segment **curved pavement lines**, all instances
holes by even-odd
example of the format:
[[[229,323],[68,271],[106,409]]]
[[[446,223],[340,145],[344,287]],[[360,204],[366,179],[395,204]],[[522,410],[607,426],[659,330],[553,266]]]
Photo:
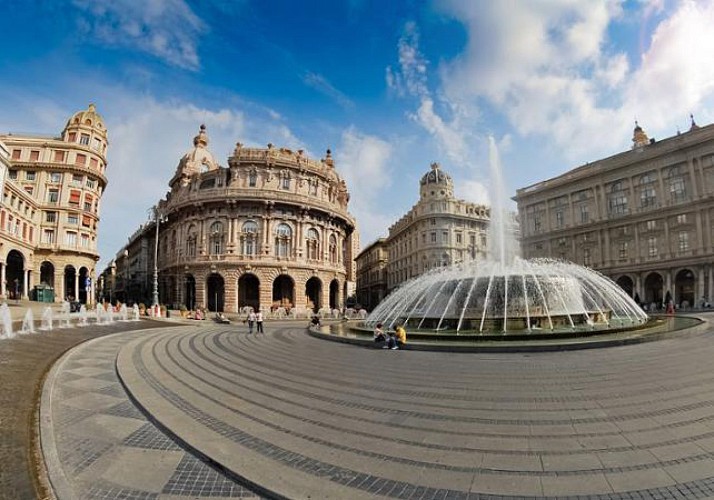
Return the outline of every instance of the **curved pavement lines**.
[[[200,499],[259,498],[254,492],[188,453],[174,440],[157,429],[130,401],[119,383],[115,369],[115,358],[120,347],[130,339],[150,336],[149,331],[118,334],[86,342],[67,353],[53,366],[43,389],[41,411],[41,437],[49,478],[58,499],[138,499],[163,500],[187,498]]]
[[[524,401],[535,409],[546,400],[566,403],[560,419],[512,420],[526,439],[514,441],[522,447],[498,454],[498,449],[480,450],[469,445],[475,436],[441,434],[441,427],[475,425],[467,419],[445,421],[443,414],[434,419],[428,448],[417,446],[420,430],[400,427],[399,421],[412,422],[429,413],[414,411],[410,401],[398,400],[394,409],[372,398],[371,405],[355,404],[378,380],[370,375],[388,359],[390,371],[402,373],[409,387],[425,387],[415,399],[427,399],[439,386],[429,373],[451,374],[454,381],[466,380],[468,385],[460,387],[469,406],[479,404],[468,383],[481,376],[493,385],[486,394],[509,388],[522,377],[514,361],[504,354],[504,385],[499,387],[498,359],[489,354],[487,370],[464,373],[469,364],[450,362],[449,354],[438,353],[416,356],[411,352],[384,353],[367,350],[309,339],[302,328],[280,330],[256,338],[230,330],[215,328],[178,336],[161,335],[125,346],[120,355],[118,366],[130,390],[165,425],[178,424],[181,438],[211,448],[212,458],[229,467],[238,466],[237,474],[260,478],[267,489],[285,488],[285,478],[274,479],[265,469],[298,479],[300,492],[313,491],[318,498],[336,492],[359,496],[374,494],[404,498],[479,495],[506,493],[521,495],[598,494],[605,498],[707,497],[714,493],[711,423],[713,411],[708,399],[714,387],[702,381],[702,394],[686,393],[669,400],[667,387],[687,387],[686,381],[695,379],[714,349],[711,335],[663,343],[664,353],[653,343],[613,350],[589,351],[590,356],[532,357],[519,393],[528,394],[528,384],[537,385],[536,372],[549,380],[559,379],[548,372],[548,363],[563,360],[556,373],[575,362],[592,362],[601,376],[589,383],[585,377],[577,380],[578,389],[598,395],[593,409],[568,410],[568,382],[537,388],[546,395],[543,401]],[[622,382],[632,371],[654,397],[661,393],[667,404],[653,411],[645,398],[639,411],[624,416],[603,412],[603,399],[609,391],[622,395]],[[324,375],[345,366],[343,373],[364,373],[365,390],[353,383],[341,394],[338,375],[332,386]],[[342,418],[331,410],[324,412],[324,426],[314,416],[332,405],[374,418],[367,422]],[[559,433],[538,434],[555,426],[578,437],[578,442],[558,443]],[[254,462],[231,460],[232,450],[247,450]],[[499,408],[499,399],[490,397],[488,410],[496,414],[516,410]],[[649,424],[654,432],[623,429],[617,425]],[[484,419],[480,427],[500,429],[504,423],[498,419]],[[396,439],[380,438],[386,428],[407,437]],[[374,439],[365,430],[365,424],[375,426]],[[663,361],[680,368],[659,370]],[[305,417],[309,401],[315,406],[310,418]],[[417,370],[413,365],[416,360],[426,363]],[[600,410],[597,418],[582,415]],[[335,486],[347,484],[349,494]],[[458,382],[448,389],[459,392]],[[302,481],[315,483],[311,490]],[[408,413],[397,413],[402,405]]]

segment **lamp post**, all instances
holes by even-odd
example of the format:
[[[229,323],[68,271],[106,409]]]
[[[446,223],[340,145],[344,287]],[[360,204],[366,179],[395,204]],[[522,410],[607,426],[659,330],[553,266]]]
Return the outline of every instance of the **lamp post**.
[[[158,254],[159,232],[159,223],[165,220],[159,210],[158,206],[154,206],[152,209],[156,228],[155,237],[154,260],[153,283],[153,291],[152,306],[157,312],[159,303],[158,278]]]

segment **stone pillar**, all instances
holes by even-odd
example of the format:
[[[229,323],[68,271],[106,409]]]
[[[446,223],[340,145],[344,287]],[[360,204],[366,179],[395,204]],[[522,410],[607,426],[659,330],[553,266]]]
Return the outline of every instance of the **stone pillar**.
[[[666,297],[668,291],[670,293],[673,303],[677,304],[676,297],[676,292],[672,287],[671,271],[667,270],[665,273],[665,288],[663,296],[663,301]]]
[[[642,278],[641,273],[637,273],[635,276],[635,294],[639,294],[640,296],[640,300],[644,302],[645,299],[642,288]]]
[[[30,281],[29,282],[30,275],[30,271],[28,270],[24,270],[23,273],[23,285],[22,298],[26,300],[29,298],[28,290]]]
[[[79,301],[79,272],[77,271],[75,272],[74,281],[74,297],[75,301]],[[126,297],[126,284],[125,282],[123,286],[124,288],[124,294]]]
[[[6,276],[6,264],[4,263],[0,263],[0,293],[3,297],[7,297]]]
[[[698,270],[697,277],[697,296],[695,296],[694,301],[695,303],[691,306],[696,306],[702,299],[705,295],[705,280],[704,265],[700,265]]]
[[[707,299],[711,303],[714,296],[714,267],[710,264],[707,266],[708,270],[708,280],[706,294]]]

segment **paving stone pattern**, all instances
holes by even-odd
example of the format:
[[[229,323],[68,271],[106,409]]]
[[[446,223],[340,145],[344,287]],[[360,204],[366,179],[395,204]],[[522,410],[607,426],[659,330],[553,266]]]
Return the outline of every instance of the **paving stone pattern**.
[[[111,500],[122,499],[210,499],[259,498],[254,492],[187,452],[173,439],[159,430],[128,398],[117,377],[114,362],[118,350],[130,337],[149,338],[145,331],[97,340],[80,345],[63,357],[51,372],[44,389],[43,405],[49,401],[49,408],[42,406],[50,418],[43,419],[42,444],[48,463],[49,475],[59,499],[71,498]]]
[[[42,378],[55,360],[64,352],[73,346],[92,338],[137,328],[136,323],[117,323],[95,327],[56,329],[33,334],[19,335],[12,339],[0,340],[0,499],[22,500],[35,498],[38,494],[35,487],[36,465],[32,460],[33,455],[30,444],[34,423],[33,407],[38,398]],[[151,328],[164,326],[161,322],[141,321],[141,328]],[[15,328],[19,329],[20,323],[15,322]],[[14,305],[11,309],[20,309]]]
[[[127,342],[119,351],[118,368],[121,379],[140,405],[188,446],[241,477],[287,498],[595,498],[600,499],[663,498],[714,498],[714,335],[710,332],[677,336],[650,343],[571,352],[494,354],[375,350],[323,341],[306,335],[305,329],[272,324],[265,336],[251,336],[234,328],[218,326],[178,334],[169,331]]]

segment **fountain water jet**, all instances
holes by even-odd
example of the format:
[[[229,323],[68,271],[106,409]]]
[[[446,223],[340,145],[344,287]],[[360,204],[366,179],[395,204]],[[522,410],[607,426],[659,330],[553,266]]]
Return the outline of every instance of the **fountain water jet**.
[[[67,328],[71,327],[71,323],[70,319],[71,309],[70,303],[68,301],[64,301],[61,306],[59,317],[59,328]]]
[[[34,322],[34,318],[32,310],[28,309],[23,319],[22,326],[20,332],[22,334],[35,333]]]
[[[83,327],[88,326],[88,315],[86,307],[83,303],[80,307],[79,314],[79,319],[77,325],[79,327]]]
[[[10,339],[15,337],[13,330],[12,320],[8,305],[5,301],[0,307],[0,328],[2,329],[0,335],[0,339]]]
[[[51,308],[49,306],[44,309],[41,320],[41,325],[40,330],[47,331],[51,331],[53,328],[53,313]]]

